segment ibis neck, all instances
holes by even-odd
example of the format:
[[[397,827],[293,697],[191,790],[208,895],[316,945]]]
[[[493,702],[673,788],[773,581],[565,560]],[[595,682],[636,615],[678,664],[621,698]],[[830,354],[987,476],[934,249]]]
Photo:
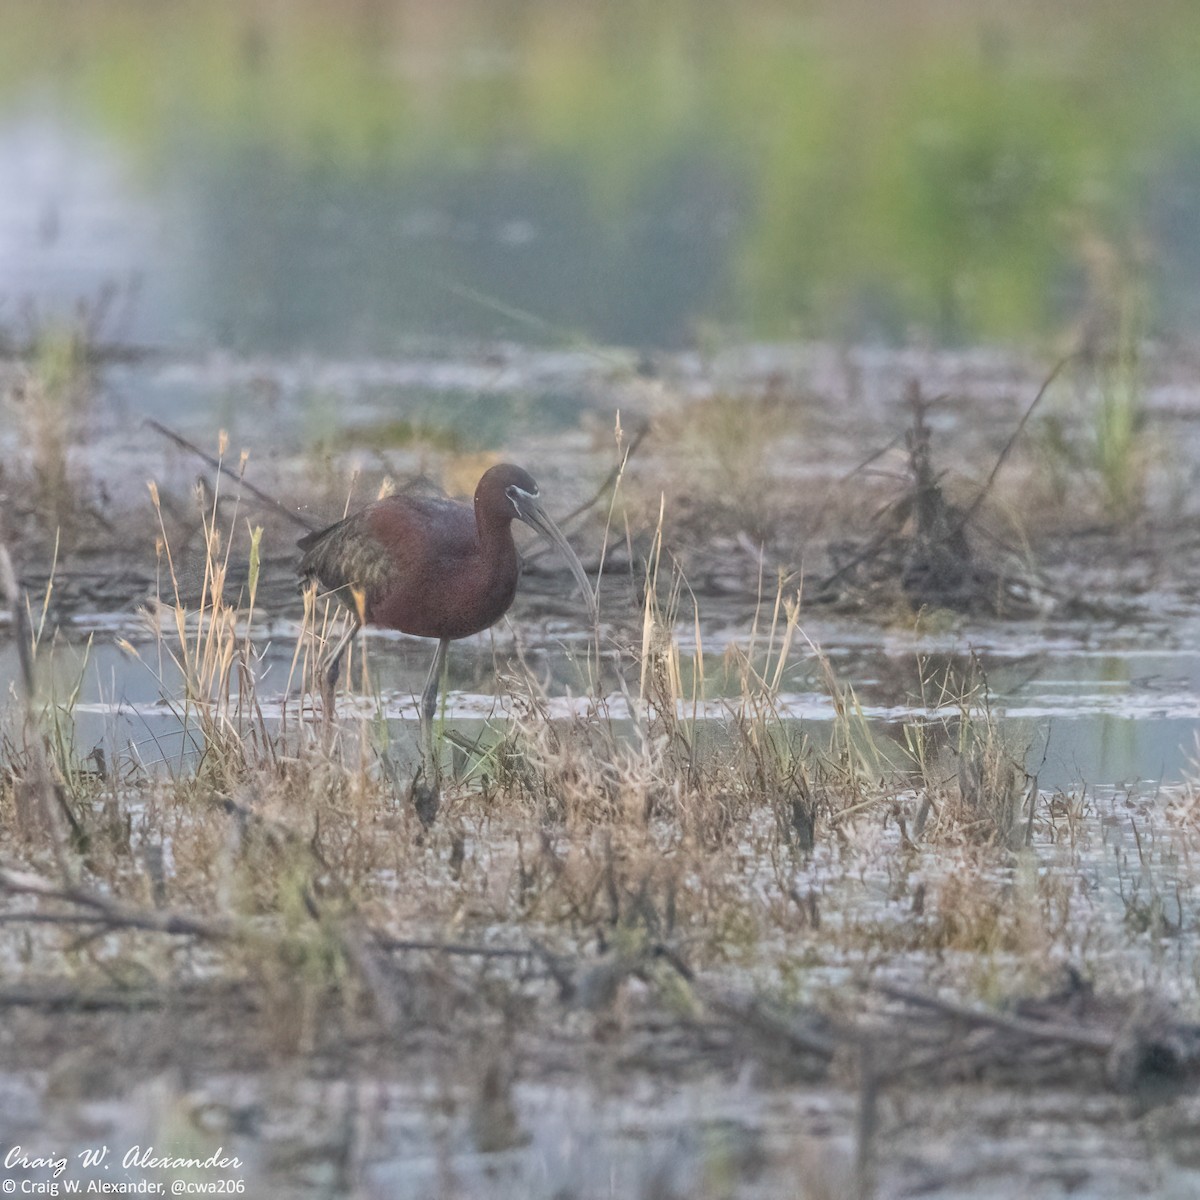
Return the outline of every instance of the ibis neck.
[[[512,518],[507,515],[498,515],[481,506],[477,506],[475,511],[478,543],[483,557],[490,562],[505,563],[515,560],[516,550],[512,532]]]

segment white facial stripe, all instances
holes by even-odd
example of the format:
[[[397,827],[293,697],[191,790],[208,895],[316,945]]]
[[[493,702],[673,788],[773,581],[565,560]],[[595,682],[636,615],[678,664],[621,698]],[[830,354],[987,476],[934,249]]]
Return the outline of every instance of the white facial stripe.
[[[522,515],[520,500],[532,501],[537,499],[541,493],[536,488],[531,492],[525,490],[514,484],[506,488],[506,493],[518,516]]]

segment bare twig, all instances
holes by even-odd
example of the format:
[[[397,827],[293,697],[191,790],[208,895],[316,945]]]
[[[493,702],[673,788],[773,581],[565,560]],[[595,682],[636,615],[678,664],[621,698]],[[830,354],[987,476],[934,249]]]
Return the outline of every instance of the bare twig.
[[[207,919],[187,913],[138,909],[82,886],[59,887],[33,874],[0,869],[0,891],[15,895],[25,895],[74,905],[86,911],[75,915],[82,921],[92,923],[101,922],[115,929],[132,929],[182,936],[191,936],[212,940],[224,940],[234,936],[238,928],[231,922],[219,919]],[[72,914],[63,914],[68,920]]]
[[[242,474],[163,424],[152,418],[146,418],[145,424],[198,457],[214,469],[237,481],[241,488],[296,525],[310,532],[315,531],[318,525],[299,513],[289,508],[265,492],[245,480]]]
[[[884,995],[910,1005],[928,1009],[970,1024],[986,1026],[1025,1037],[1058,1042],[1101,1053],[1107,1053],[1113,1048],[1114,1036],[1091,1029],[1012,1017],[967,1006],[888,983],[875,984],[875,990]]]
[[[570,524],[599,503],[604,496],[615,486],[630,460],[650,431],[652,425],[647,421],[640,425],[620,460],[611,470],[603,483],[591,498],[574,509],[559,522],[562,526]]]
[[[1081,357],[1082,351],[1075,351],[1066,355],[1057,362],[1043,382],[1034,398],[1022,416],[1012,434],[1001,451],[985,483],[963,515],[958,524],[957,531],[961,532],[969,523],[990,491],[1000,470],[1033,413],[1044,397],[1053,383],[1069,364]]]
[[[561,527],[569,526],[594,507],[615,487],[626,469],[629,461],[650,431],[651,427],[650,422],[644,422],[637,430],[628,446],[621,455],[618,463],[612,468],[604,481],[591,498],[578,506],[558,522]],[[541,545],[530,550],[522,556],[523,562],[527,565],[552,552],[549,546]]]

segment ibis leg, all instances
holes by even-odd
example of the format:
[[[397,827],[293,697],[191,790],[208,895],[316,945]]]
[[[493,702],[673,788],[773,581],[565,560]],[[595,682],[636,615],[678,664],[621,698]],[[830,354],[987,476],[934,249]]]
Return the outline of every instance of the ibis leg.
[[[422,740],[422,749],[429,780],[436,780],[438,773],[433,734],[433,722],[436,714],[442,676],[449,644],[448,639],[440,639],[438,644],[421,698],[420,715],[420,725]]]
[[[411,797],[418,816],[424,826],[429,827],[435,819],[440,805],[440,769],[435,748],[433,727],[441,681],[449,642],[443,638],[438,644],[421,698],[420,707],[420,724],[422,763],[413,781]]]
[[[356,619],[352,619],[347,629],[324,660],[321,669],[322,694],[326,703],[327,709],[331,709],[340,672],[341,661],[348,647],[361,628],[361,623]]]

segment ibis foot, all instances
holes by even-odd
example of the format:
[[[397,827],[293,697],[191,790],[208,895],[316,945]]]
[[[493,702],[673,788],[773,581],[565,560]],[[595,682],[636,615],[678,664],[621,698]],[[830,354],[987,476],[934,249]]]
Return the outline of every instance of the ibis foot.
[[[432,826],[440,809],[441,795],[440,783],[435,774],[428,780],[424,768],[419,768],[413,780],[410,790],[410,798],[417,815],[423,827],[428,828]]]
[[[320,693],[322,701],[322,712],[327,718],[331,718],[336,710],[336,695],[338,678],[340,673],[340,661],[336,661],[327,669],[322,671],[320,675]]]

